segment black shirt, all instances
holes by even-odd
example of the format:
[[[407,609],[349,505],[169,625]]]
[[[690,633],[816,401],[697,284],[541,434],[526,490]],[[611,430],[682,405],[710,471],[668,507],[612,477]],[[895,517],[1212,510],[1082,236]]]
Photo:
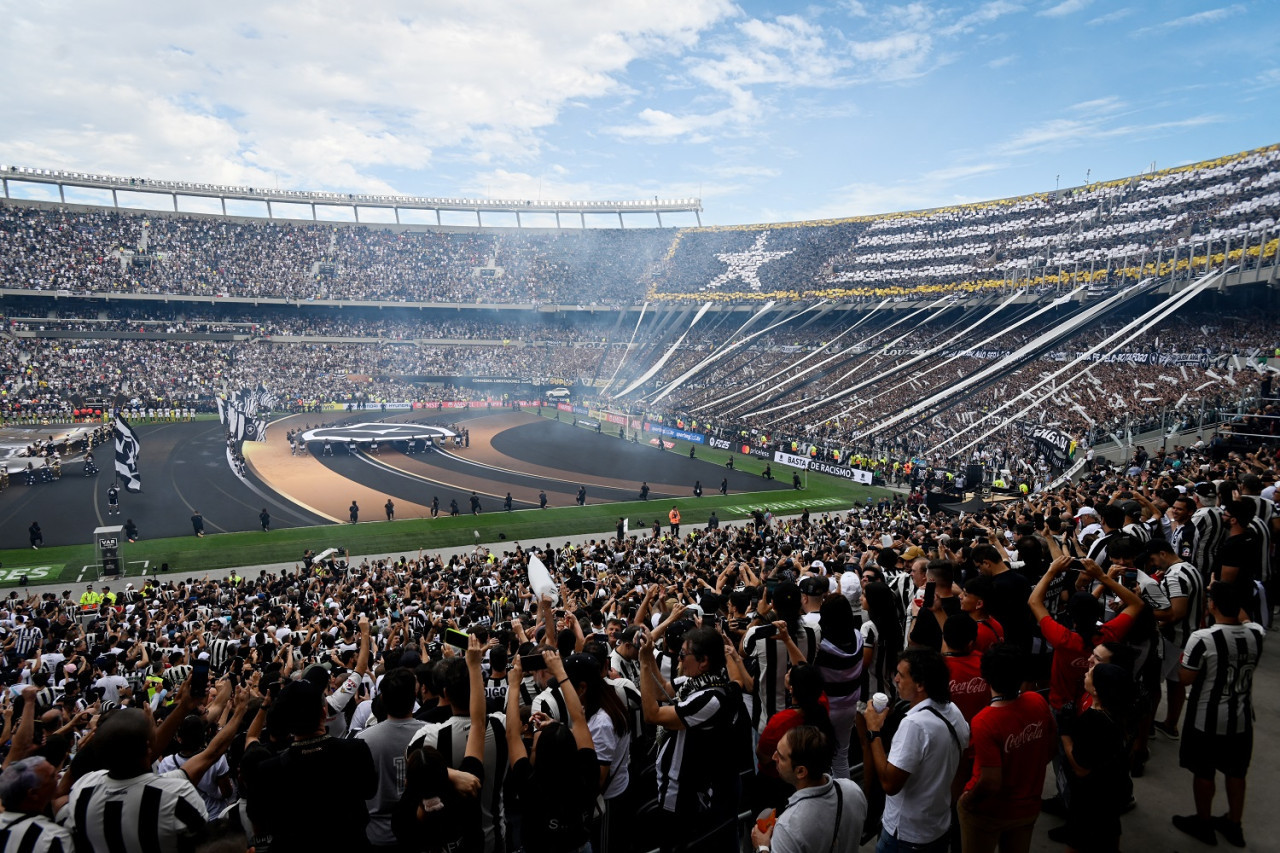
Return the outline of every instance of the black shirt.
[[[522,758],[511,768],[510,779],[518,792],[522,810],[522,836],[526,850],[542,853],[565,853],[577,850],[591,838],[589,829],[599,780],[599,765],[594,749],[578,749],[574,756],[574,765],[558,778],[559,785],[547,785],[546,773],[536,775],[529,758]]]

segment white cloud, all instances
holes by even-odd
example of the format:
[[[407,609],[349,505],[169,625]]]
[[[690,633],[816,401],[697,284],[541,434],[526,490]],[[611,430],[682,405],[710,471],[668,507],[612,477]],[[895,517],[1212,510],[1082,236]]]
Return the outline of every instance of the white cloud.
[[[475,152],[480,160],[522,162],[541,150],[541,131],[555,124],[566,104],[614,96],[626,88],[619,78],[635,60],[681,53],[696,45],[705,29],[737,13],[729,0],[641,0],[609,5],[573,0],[526,5],[484,0],[463,4],[435,2],[367,6],[357,15],[342,6],[265,5],[233,0],[215,7],[157,7],[136,1],[121,7],[33,5],[10,12],[0,39],[0,75],[6,82],[0,161],[224,182],[375,191],[391,190],[377,170],[418,170],[447,150]]]
[[[1091,4],[1092,0],[1062,0],[1064,1],[1036,13],[1040,16],[1049,17],[1064,17],[1082,10]]]
[[[1097,26],[1115,22],[1131,16],[1136,11],[1128,7],[1123,7],[1094,18],[1088,21],[1086,25],[1093,26]]]
[[[1015,53],[999,57],[985,63],[986,68],[994,69],[1002,68],[1016,61],[1018,57]]]
[[[1224,115],[1203,114],[1185,119],[1110,126],[1106,124],[1106,117],[1079,119],[1056,118],[1022,130],[992,149],[1003,156],[1016,156],[1056,151],[1082,144],[1091,144],[1111,139],[1150,135],[1165,131],[1182,130],[1224,122]]]
[[[1238,4],[1227,7],[1220,7],[1199,12],[1170,20],[1138,30],[1138,34],[1173,30],[1188,27],[1208,25],[1242,13],[1246,11],[1244,6]]]

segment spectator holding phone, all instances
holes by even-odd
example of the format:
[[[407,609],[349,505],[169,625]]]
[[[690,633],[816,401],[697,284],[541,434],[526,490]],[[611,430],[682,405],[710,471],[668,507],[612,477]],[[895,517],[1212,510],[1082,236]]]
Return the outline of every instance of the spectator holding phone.
[[[485,846],[480,795],[485,775],[486,702],[481,664],[484,649],[476,637],[470,636],[465,656],[469,689],[468,706],[470,723],[463,757],[455,771],[436,747],[420,743],[409,747],[405,761],[404,793],[391,809],[390,828],[399,847],[388,845],[387,849],[428,853],[483,853]],[[411,696],[407,707],[412,708],[412,692],[407,683],[402,689]],[[389,712],[393,719],[400,719],[397,710]],[[385,723],[368,730],[373,733]]]
[[[511,779],[521,806],[521,836],[525,849],[552,853],[590,853],[590,817],[600,781],[600,771],[589,725],[577,689],[561,690],[569,717],[568,726],[537,714],[533,716],[532,751],[527,750],[523,739],[517,688],[522,675],[522,663],[518,658],[509,675],[506,733]],[[572,684],[557,651],[543,651],[546,667],[560,687]]]

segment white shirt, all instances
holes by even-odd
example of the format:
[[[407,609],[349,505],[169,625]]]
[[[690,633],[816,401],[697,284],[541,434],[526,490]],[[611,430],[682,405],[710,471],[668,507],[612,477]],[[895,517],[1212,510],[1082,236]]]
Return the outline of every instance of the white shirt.
[[[969,743],[969,727],[955,703],[940,705],[927,698],[909,710],[894,736],[888,762],[911,775],[898,794],[887,797],[883,815],[884,830],[909,843],[922,844],[934,841],[944,836],[950,828],[950,785],[959,765],[962,753]],[[945,723],[930,710],[932,706],[950,722],[957,735],[953,738]]]

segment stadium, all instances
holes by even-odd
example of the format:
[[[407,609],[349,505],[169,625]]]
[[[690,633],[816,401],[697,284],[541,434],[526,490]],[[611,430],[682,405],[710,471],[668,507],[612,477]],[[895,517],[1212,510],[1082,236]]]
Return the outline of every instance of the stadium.
[[[1151,464],[1162,501],[1184,460],[1265,470],[1277,437],[1280,145],[1164,171],[992,202],[844,219],[721,227],[664,224],[702,211],[700,201],[538,203],[557,227],[525,226],[531,203],[276,191],[18,167],[0,169],[0,307],[5,318],[0,539],[3,583],[17,590],[39,585],[73,600],[85,583],[135,586],[231,614],[237,594],[198,598],[210,572],[241,582],[309,584],[385,571],[470,586],[465,561],[521,565],[530,545],[566,560],[573,590],[605,589],[613,572],[600,549],[641,585],[686,524],[714,544],[719,523],[760,531],[760,571],[792,564],[792,540],[805,568],[844,565],[847,539],[874,561],[895,548],[945,547],[962,523],[1023,527],[1011,506],[1047,507],[1059,494],[1092,501]],[[262,216],[182,212],[185,195],[262,205]],[[30,186],[99,191],[101,205],[23,198]],[[501,631],[496,611],[440,609],[436,612],[462,628]],[[474,211],[476,226],[398,223],[444,211]],[[389,638],[402,616],[394,599],[371,605]],[[317,207],[350,206],[352,223],[321,222]],[[390,210],[396,222],[361,223],[364,209]],[[1137,818],[1142,834],[1168,832],[1165,819]],[[517,227],[485,225],[484,214],[513,214]],[[584,228],[588,214],[609,224]]]
[[[8,431],[5,545],[20,550],[35,518],[49,546],[80,547],[81,553],[49,552],[81,578],[90,537],[80,514],[104,520],[105,478],[82,476],[88,431],[114,410],[139,428],[145,489],[126,496],[124,513],[152,540],[185,535],[197,510],[214,533],[258,530],[260,509],[280,528],[346,522],[352,499],[376,519],[389,498],[399,519],[429,518],[431,502],[469,512],[471,491],[493,512],[512,494],[512,509],[573,506],[581,486],[598,528],[577,519],[564,532],[609,532],[615,517],[604,503],[629,503],[648,480],[655,500],[691,496],[696,482],[708,495],[705,517],[729,456],[737,457],[721,512],[743,519],[795,470],[774,454],[798,456],[844,500],[861,500],[881,486],[918,487],[982,466],[982,482],[1040,492],[1089,448],[1109,444],[1123,454],[1142,433],[1203,436],[1231,432],[1245,449],[1274,433],[1263,413],[1274,370],[1280,145],[1132,178],[958,207],[837,220],[728,227],[662,227],[662,217],[699,212],[699,201],[537,203],[539,213],[624,227],[524,228],[519,215],[534,203],[275,191],[14,167],[0,171],[0,292],[7,324],[3,414]],[[433,456],[411,454],[406,440],[320,442],[293,440],[306,429],[368,422],[421,425],[418,448],[438,426]],[[441,210],[474,210],[478,226],[359,224],[365,207],[439,221]],[[22,186],[96,189],[106,207],[22,200]],[[178,213],[187,195],[262,205],[261,217]],[[208,419],[248,388],[262,395],[236,430]],[[620,471],[612,465],[643,447],[703,453],[683,462],[642,453]],[[352,206],[354,223],[320,222],[316,208]],[[416,548],[458,543],[473,527],[450,538],[415,530]],[[207,565],[179,548],[160,552],[156,563]],[[519,228],[486,227],[481,216],[514,212]],[[486,450],[453,447],[452,434],[466,427]],[[23,573],[20,551],[3,557],[11,581]],[[60,472],[35,471],[57,446]],[[127,193],[152,210],[119,207]],[[625,225],[642,213],[659,226]]]

